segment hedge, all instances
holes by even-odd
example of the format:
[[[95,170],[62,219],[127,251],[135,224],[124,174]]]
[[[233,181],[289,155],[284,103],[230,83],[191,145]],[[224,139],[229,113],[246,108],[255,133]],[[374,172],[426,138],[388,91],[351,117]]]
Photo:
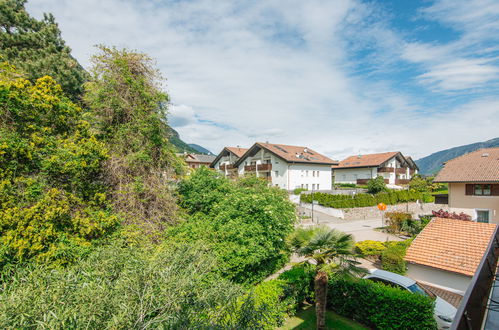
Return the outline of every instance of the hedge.
[[[340,208],[368,207],[377,205],[379,203],[383,203],[389,205],[397,204],[407,202],[413,202],[417,200],[425,202],[431,202],[435,199],[429,194],[415,191],[402,190],[404,191],[398,191],[382,192],[374,195],[370,194],[342,195],[333,195],[333,194],[317,192],[312,194],[301,194],[300,198],[301,202],[310,203],[314,200],[318,201],[319,204],[327,207]]]
[[[380,283],[376,283],[368,280],[353,280],[331,279],[329,283],[328,292],[328,307],[337,313],[361,323],[369,327],[377,329],[436,329],[436,323],[433,316],[434,310],[434,301],[429,297],[394,288]]]

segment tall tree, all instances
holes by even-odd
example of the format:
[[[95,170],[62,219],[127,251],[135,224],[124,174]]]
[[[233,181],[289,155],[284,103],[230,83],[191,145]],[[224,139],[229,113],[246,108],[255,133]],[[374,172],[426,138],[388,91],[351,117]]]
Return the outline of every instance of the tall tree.
[[[26,0],[0,0],[0,56],[23,71],[33,83],[37,78],[47,75],[52,77],[61,85],[64,92],[74,101],[79,99],[83,92],[83,84],[87,77],[87,73],[71,55],[70,47],[66,46],[54,17],[50,14],[44,14],[43,20],[36,20],[27,13],[25,9]]]
[[[316,265],[316,274],[314,282],[315,297],[316,303],[317,329],[321,330],[325,329],[325,317],[327,297],[328,274],[332,273],[343,276],[353,276],[365,273],[365,268],[358,267],[359,263],[355,259],[353,250],[355,242],[350,234],[346,234],[337,230],[324,227],[314,227],[312,228],[300,228],[295,230],[288,238],[288,242],[293,252],[305,258],[304,262],[311,262]]]

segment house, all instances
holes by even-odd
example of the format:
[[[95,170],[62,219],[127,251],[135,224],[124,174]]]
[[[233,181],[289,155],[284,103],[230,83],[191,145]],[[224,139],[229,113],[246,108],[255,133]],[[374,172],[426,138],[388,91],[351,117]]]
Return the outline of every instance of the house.
[[[446,162],[441,170],[435,178],[433,182],[447,183],[449,192],[448,201],[449,208],[453,211],[458,213],[463,212],[469,214],[475,221],[499,223],[499,148],[488,148],[469,153],[453,159]]]
[[[411,244],[406,253],[405,259],[408,263],[407,275],[419,282],[463,295],[468,287],[488,247],[492,243],[497,225],[493,224],[451,219],[434,218],[421,232]]]
[[[332,184],[331,175],[331,166],[337,164],[337,162],[307,147],[265,143],[257,142],[252,147],[247,150],[235,164],[237,168],[239,176],[250,174],[267,179],[272,185],[288,190],[292,190],[298,188],[303,188],[309,190],[324,190],[331,189]]]
[[[246,148],[241,148],[239,146],[235,147],[224,147],[222,150],[211,163],[210,166],[220,172],[224,173],[228,177],[233,177],[238,175],[237,168],[234,164],[235,164],[248,149]]]
[[[198,154],[190,153],[181,153],[176,155],[183,158],[189,167],[194,169],[199,167],[204,166],[208,167],[212,162],[215,158],[215,156],[211,155]]]
[[[369,180],[378,176],[382,176],[387,184],[407,184],[414,174],[418,173],[418,168],[414,161],[409,157],[404,157],[401,152],[386,152],[384,153],[368,154],[351,156],[339,162],[339,164],[332,167],[334,180],[335,183],[364,184]]]

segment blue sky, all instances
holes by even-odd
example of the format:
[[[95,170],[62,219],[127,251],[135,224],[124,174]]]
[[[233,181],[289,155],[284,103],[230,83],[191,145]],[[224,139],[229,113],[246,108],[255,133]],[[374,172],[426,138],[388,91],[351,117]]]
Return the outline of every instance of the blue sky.
[[[335,159],[341,159],[351,154],[390,151],[399,151],[417,158],[445,148],[499,137],[499,0],[452,0],[418,1],[414,0],[364,1],[358,0],[312,1],[226,1],[192,0],[188,1],[130,0],[30,0],[27,5],[28,12],[39,18],[44,11],[53,13],[74,55],[87,69],[96,44],[114,45],[142,51],[153,57],[166,80],[164,86],[171,98],[169,121],[185,141],[202,145],[216,153],[224,146],[249,146],[256,141],[308,146]]]

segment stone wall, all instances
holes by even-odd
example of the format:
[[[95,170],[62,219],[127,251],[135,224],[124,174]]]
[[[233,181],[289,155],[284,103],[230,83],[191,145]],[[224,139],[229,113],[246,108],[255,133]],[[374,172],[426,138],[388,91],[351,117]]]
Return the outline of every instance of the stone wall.
[[[386,212],[392,212],[396,211],[407,212],[412,213],[415,218],[419,215],[427,215],[432,213],[432,211],[437,211],[441,209],[449,211],[448,205],[437,204],[431,203],[417,203],[413,202],[411,203],[407,203],[392,205],[387,205]],[[378,210],[377,205],[372,207],[362,207],[356,208],[342,209],[343,213],[343,218],[347,220],[354,219],[375,219],[381,217],[381,211]]]

